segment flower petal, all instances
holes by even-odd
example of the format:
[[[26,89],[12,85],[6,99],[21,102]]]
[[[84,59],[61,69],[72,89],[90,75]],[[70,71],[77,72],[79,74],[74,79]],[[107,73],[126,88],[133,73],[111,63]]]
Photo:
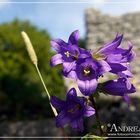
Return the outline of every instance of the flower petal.
[[[106,44],[100,49],[99,49],[98,53],[102,53],[107,55],[108,54],[113,53],[111,52],[115,51],[116,48],[120,46],[118,45],[120,45],[123,38],[123,35],[119,35],[117,34],[115,39],[110,43]]]
[[[59,110],[60,112],[61,108],[62,110],[65,104],[65,102],[61,100],[54,96],[51,96],[50,101],[53,106],[58,110]]]
[[[121,54],[109,54],[107,57],[107,62],[110,63],[120,63],[122,61],[123,57]]]
[[[76,81],[77,77],[76,71],[71,70],[73,71],[67,72],[69,73],[62,71],[62,73],[65,77],[75,79]]]
[[[57,51],[59,52],[61,47],[63,46],[67,46],[67,43],[60,39],[53,39],[55,40],[51,40],[51,42],[50,42],[52,47]]]
[[[53,56],[50,61],[50,64],[52,67],[59,64],[63,63],[62,55],[61,54],[57,54]]]
[[[133,50],[132,51],[133,46],[131,42],[128,42],[128,49],[126,49],[119,47],[113,52],[111,53],[113,54],[108,55],[108,57],[107,61],[110,62],[115,63],[113,62],[115,59],[116,63],[117,61],[121,63],[125,63],[130,62],[134,59],[136,55]]]
[[[122,64],[124,66],[128,69],[124,71],[122,71],[118,73],[119,77],[125,77],[126,78],[131,77],[129,78],[133,77],[132,71],[130,65],[128,64],[124,64],[126,63]]]
[[[83,123],[83,119],[81,118],[82,119],[74,120],[70,123],[72,128],[80,130],[82,132],[84,129]]]
[[[66,124],[70,122],[70,118],[66,115],[66,112],[62,111],[61,111],[56,118],[56,126],[58,127],[62,127]]]
[[[78,79],[77,81],[78,85],[79,88],[83,95],[84,94],[86,96],[88,96],[93,93],[96,89],[97,88],[97,84],[98,84],[96,79],[81,81],[83,80]]]
[[[76,97],[77,99],[77,96],[75,88],[72,88],[68,91],[67,96],[67,100],[71,100],[74,99],[74,101]]]
[[[123,63],[130,62],[134,59],[136,55],[134,51],[132,50],[133,46],[131,42],[128,42],[128,49],[123,49],[124,51],[124,53],[122,53],[123,59],[120,61]]]
[[[67,73],[76,68],[76,62],[74,61],[72,62],[63,62],[63,72],[66,73]]]
[[[109,63],[110,67],[111,67],[111,71],[110,72],[117,74],[119,73],[117,72],[121,72],[127,70],[127,66],[126,68],[123,64],[115,63]]]
[[[95,109],[92,107],[87,105],[86,107],[85,105],[85,109],[84,116],[85,116],[89,117],[95,114]]]
[[[124,100],[128,105],[129,108],[131,104],[131,101],[128,95],[124,95],[123,98]]]
[[[131,53],[131,59],[128,61],[132,61],[136,56],[136,53],[132,50],[133,46],[131,42],[129,40],[128,45],[128,47]]]
[[[79,31],[78,30],[74,30],[76,31],[72,32],[68,40],[68,43],[71,44],[78,44],[79,35]]]
[[[111,69],[110,65],[105,61],[103,60],[99,60],[101,61],[98,61],[100,69],[99,67],[99,74],[101,75],[106,72],[109,72]]]
[[[118,73],[119,77],[127,77],[125,78],[129,77],[127,78],[132,78],[133,76],[132,72],[128,70],[124,71]]]

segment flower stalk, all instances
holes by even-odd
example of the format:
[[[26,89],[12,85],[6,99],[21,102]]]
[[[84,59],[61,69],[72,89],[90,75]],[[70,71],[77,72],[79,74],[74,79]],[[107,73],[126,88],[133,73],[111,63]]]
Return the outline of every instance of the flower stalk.
[[[95,114],[98,126],[99,126],[100,135],[102,136],[103,135],[103,131],[101,126],[101,122],[99,116],[98,110],[93,96],[91,94],[90,99],[90,100],[95,110]]]
[[[50,96],[50,95],[47,89],[41,74],[39,69],[37,65],[35,65],[36,69],[41,81],[44,88],[49,99],[50,102]],[[51,102],[50,105],[55,116],[59,115],[58,114],[56,110],[52,105]]]

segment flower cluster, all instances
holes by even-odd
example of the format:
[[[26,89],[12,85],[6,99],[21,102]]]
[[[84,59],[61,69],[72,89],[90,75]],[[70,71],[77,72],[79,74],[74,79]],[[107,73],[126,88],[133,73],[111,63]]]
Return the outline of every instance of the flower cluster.
[[[129,99],[127,94],[136,92],[135,88],[129,79],[132,75],[130,63],[134,58],[135,54],[132,49],[132,43],[128,41],[128,48],[124,49],[121,45],[122,40],[124,35],[117,34],[114,40],[104,45],[96,51],[92,50],[88,50],[78,47],[79,31],[77,30],[70,35],[68,42],[66,42],[60,39],[52,40],[51,43],[52,47],[57,51],[57,54],[52,57],[50,63],[52,67],[59,64],[63,64],[62,73],[64,77],[75,79],[78,85],[79,89],[84,96],[89,96],[94,93],[98,88],[98,82],[99,78],[103,76],[105,73],[109,72],[117,75],[117,79],[108,81],[102,84],[100,91],[105,92],[111,95],[122,96],[129,104]],[[52,105],[57,108],[60,113],[57,118],[57,126],[62,126],[66,123],[70,123],[72,127],[77,128],[82,128],[82,121],[81,117],[84,116],[86,111],[90,108],[92,113],[87,115],[88,116],[92,115],[94,111],[91,107],[87,107],[87,106],[83,99],[78,99],[81,97],[77,97],[74,89],[71,89],[67,94],[73,97],[70,100],[67,96],[66,102],[58,100],[55,96],[51,98]],[[71,94],[72,91],[74,95]]]

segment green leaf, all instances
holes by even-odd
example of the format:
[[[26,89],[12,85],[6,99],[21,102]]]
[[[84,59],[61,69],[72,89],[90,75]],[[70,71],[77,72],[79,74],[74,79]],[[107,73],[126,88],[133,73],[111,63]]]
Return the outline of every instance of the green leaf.
[[[82,136],[81,140],[104,140],[108,138],[106,137],[102,137],[95,135],[88,133],[90,134],[86,134],[83,138]]]

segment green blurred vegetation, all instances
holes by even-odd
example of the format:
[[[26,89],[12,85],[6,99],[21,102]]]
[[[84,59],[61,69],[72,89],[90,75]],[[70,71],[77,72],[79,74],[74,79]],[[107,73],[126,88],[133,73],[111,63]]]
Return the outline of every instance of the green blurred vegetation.
[[[78,42],[79,47],[86,49],[86,39],[84,38],[80,38]]]
[[[32,25],[27,21],[20,21],[16,19],[12,22],[8,23],[4,23],[0,25],[0,121],[7,120],[17,120],[38,119],[52,116],[52,112],[49,105],[47,98],[42,96],[44,90],[36,71],[28,56],[25,46],[20,33],[23,29],[28,34],[32,42],[38,57],[39,67],[44,78],[46,84],[50,93],[54,95],[59,96],[65,95],[65,89],[64,85],[63,80],[60,73],[60,66],[52,69],[49,64],[50,59],[53,54],[50,45],[50,36],[47,31],[38,29],[38,28]]]

